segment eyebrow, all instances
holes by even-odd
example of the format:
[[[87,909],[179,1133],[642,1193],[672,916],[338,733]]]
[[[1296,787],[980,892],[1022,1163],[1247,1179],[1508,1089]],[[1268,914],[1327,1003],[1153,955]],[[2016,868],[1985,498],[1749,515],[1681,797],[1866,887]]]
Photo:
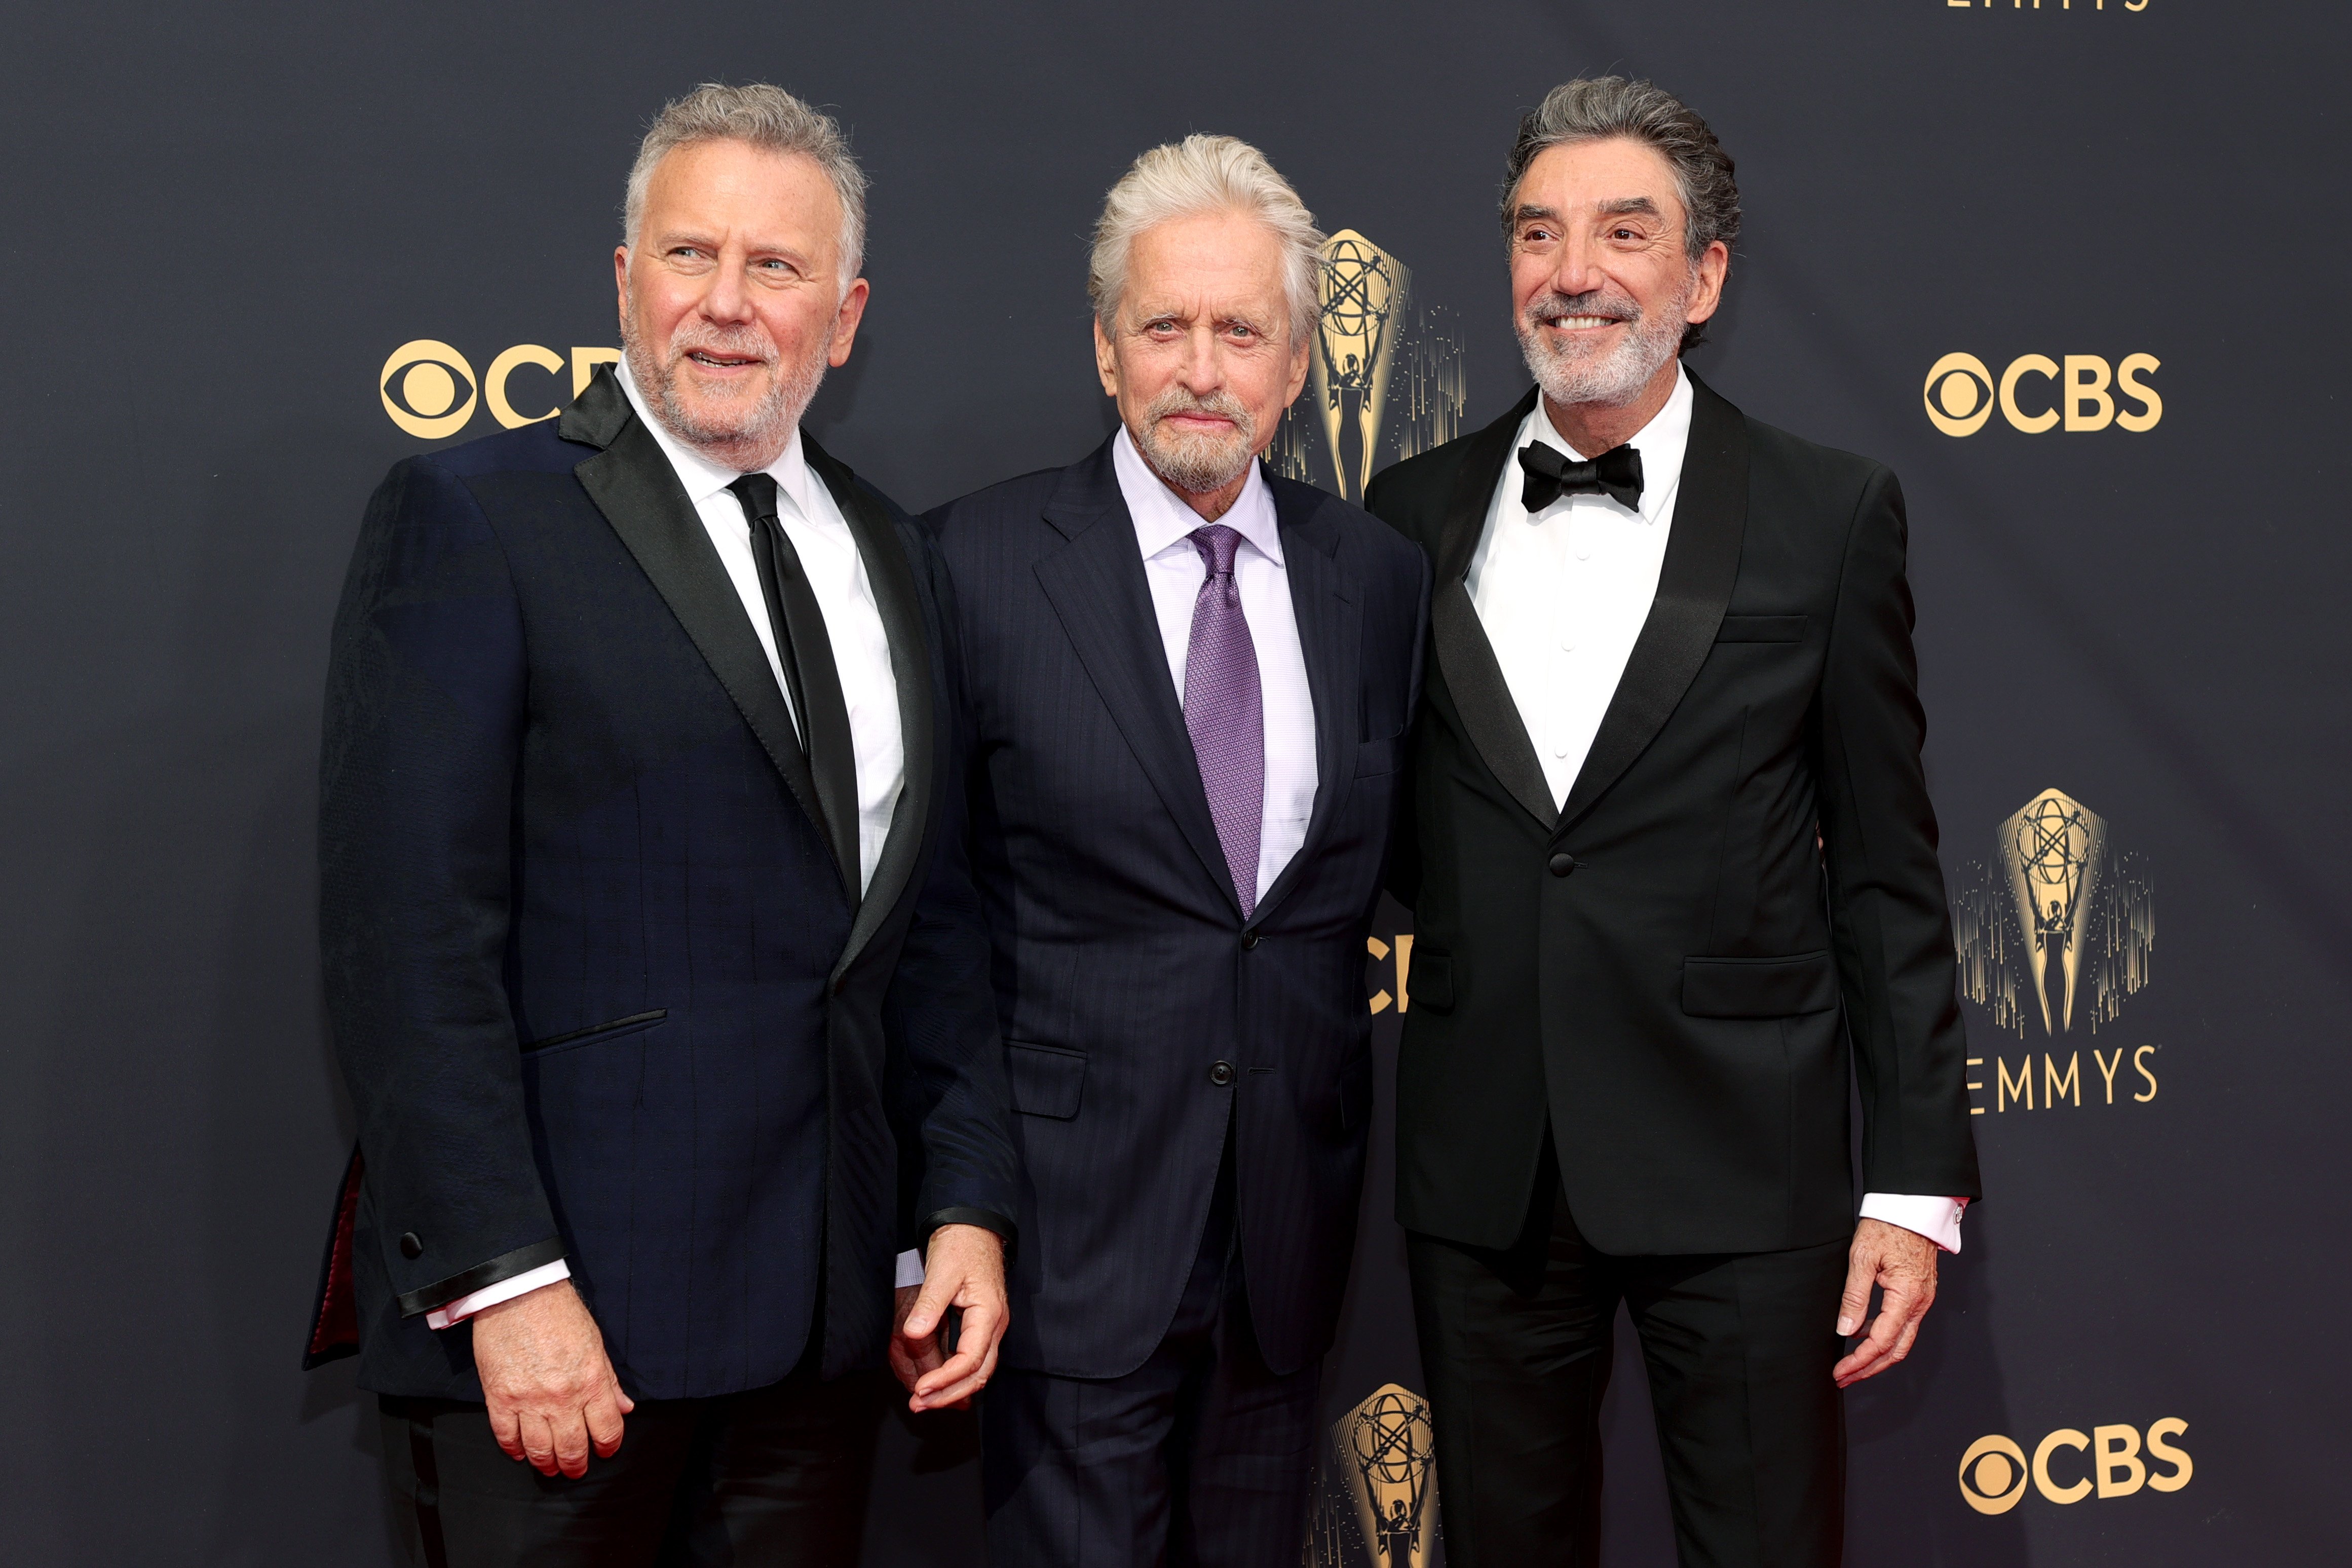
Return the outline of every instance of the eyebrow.
[[[1656,202],[1646,196],[1629,196],[1604,201],[1596,204],[1597,214],[1609,216],[1640,214],[1654,216],[1661,215]],[[1551,206],[1537,204],[1521,204],[1513,210],[1515,224],[1540,219],[1558,220],[1560,216],[1559,211]]]

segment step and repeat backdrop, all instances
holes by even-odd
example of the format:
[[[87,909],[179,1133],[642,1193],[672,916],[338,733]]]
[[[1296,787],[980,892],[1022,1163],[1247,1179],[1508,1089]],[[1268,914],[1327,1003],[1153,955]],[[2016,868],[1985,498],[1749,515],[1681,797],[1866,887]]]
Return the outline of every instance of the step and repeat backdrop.
[[[1489,421],[1522,391],[1493,203],[1516,118],[1559,79],[1612,69],[1658,78],[1708,116],[1738,162],[1748,227],[1700,371],[1756,416],[1891,463],[1908,491],[1920,652],[1987,1187],[1913,1359],[1851,1394],[1851,1561],[1864,1564],[2322,1563],[2352,1534],[2343,1177],[2352,863],[2346,813],[2347,508],[2344,10],[2312,0],[1868,0],[1255,5],[612,4],[148,6],[96,1],[13,12],[0,52],[0,248],[10,372],[0,380],[0,818],[10,1019],[0,1042],[0,1554],[19,1564],[385,1564],[371,1410],[347,1364],[297,1371],[320,1235],[352,1130],[321,1022],[313,921],[314,768],[327,626],[366,494],[402,455],[553,415],[616,343],[610,266],[623,176],[646,118],[699,79],[775,79],[841,116],[874,180],[867,326],[811,416],[826,445],[914,508],[1086,452],[1112,427],[1088,350],[1084,241],[1101,193],[1141,148],[1200,129],[1260,143],[1332,234],[1314,375],[1272,454],[1279,467],[1353,497],[1379,467]],[[1330,1428],[1306,1553],[1311,1568],[1428,1568],[1444,1552],[1383,1137],[1328,1397]],[[979,1500],[970,1421],[951,1415],[886,1425],[867,1559],[889,1566],[975,1562]],[[1642,1568],[1673,1560],[1639,1364],[1623,1347],[1611,1400],[1610,1562]],[[1385,908],[1365,958],[1386,1092],[1413,946],[1409,916]]]

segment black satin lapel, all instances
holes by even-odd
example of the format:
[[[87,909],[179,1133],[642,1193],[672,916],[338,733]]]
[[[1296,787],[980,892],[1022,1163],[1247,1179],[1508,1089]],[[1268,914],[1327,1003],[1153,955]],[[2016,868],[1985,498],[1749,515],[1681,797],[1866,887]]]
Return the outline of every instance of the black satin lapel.
[[[931,815],[935,758],[935,725],[932,653],[913,569],[896,524],[884,508],[856,486],[851,472],[803,434],[809,465],[828,487],[850,528],[864,563],[889,646],[900,718],[905,779],[871,882],[860,904],[837,971],[850,964],[897,904],[910,882]]]
[[[1691,427],[1656,596],[1559,819],[1564,829],[1588,810],[1656,737],[1709,654],[1736,581],[1747,516],[1748,462],[1744,415],[1695,377]]]
[[[824,820],[787,705],[740,597],[671,465],[643,423],[630,416],[619,423],[604,451],[577,465],[575,474],[709,665],[822,838]]]
[[[1162,803],[1238,917],[1240,907],[1212,818],[1164,650],[1130,515],[1118,492],[1107,448],[1069,472],[1046,515],[1068,542],[1037,561],[1034,570],[1087,671]]]
[[[1339,533],[1318,516],[1328,497],[1311,486],[1283,484],[1275,490],[1286,568],[1315,715],[1318,784],[1305,840],[1256,906],[1253,918],[1262,921],[1305,873],[1353,786],[1359,726],[1361,638],[1361,595],[1345,562],[1339,559]]]
[[[1505,789],[1548,829],[1555,825],[1559,813],[1534,747],[1463,580],[1477,548],[1496,489],[1511,458],[1512,440],[1538,395],[1532,387],[1507,413],[1474,436],[1459,467],[1441,529],[1432,602],[1432,645],[1469,740]]]

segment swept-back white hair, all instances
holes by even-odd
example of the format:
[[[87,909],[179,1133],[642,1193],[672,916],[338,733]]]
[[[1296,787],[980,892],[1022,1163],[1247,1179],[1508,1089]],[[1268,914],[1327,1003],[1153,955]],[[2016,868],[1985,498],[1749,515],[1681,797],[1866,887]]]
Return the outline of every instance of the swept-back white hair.
[[[1281,241],[1292,342],[1305,341],[1318,313],[1321,234],[1313,215],[1258,149],[1235,138],[1197,133],[1144,152],[1109,192],[1094,233],[1087,288],[1098,323],[1109,333],[1121,303],[1131,245],[1138,235],[1160,223],[1206,213],[1234,211],[1261,221]]]

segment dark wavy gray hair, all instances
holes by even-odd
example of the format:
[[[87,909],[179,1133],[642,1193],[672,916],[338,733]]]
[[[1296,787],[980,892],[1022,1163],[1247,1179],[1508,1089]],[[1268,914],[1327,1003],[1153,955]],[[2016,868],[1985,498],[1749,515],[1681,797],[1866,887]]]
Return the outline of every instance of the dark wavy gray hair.
[[[1659,152],[1674,170],[1685,216],[1685,249],[1694,263],[1717,240],[1732,247],[1740,231],[1741,213],[1733,162],[1705,120],[1673,94],[1649,81],[1608,76],[1573,80],[1552,89],[1538,108],[1523,118],[1507,167],[1498,216],[1508,246],[1516,233],[1514,212],[1521,182],[1533,160],[1551,147],[1615,138],[1631,139]],[[1704,339],[1703,322],[1685,329],[1683,344],[1685,352]]]
[[[807,156],[831,183],[844,210],[840,243],[844,293],[861,271],[866,232],[866,176],[851,153],[837,121],[782,89],[768,84],[727,85],[708,82],[664,106],[646,131],[627,180],[624,210],[625,244],[635,249],[651,174],[665,155],[681,146],[709,141],[740,141],[762,151]]]

